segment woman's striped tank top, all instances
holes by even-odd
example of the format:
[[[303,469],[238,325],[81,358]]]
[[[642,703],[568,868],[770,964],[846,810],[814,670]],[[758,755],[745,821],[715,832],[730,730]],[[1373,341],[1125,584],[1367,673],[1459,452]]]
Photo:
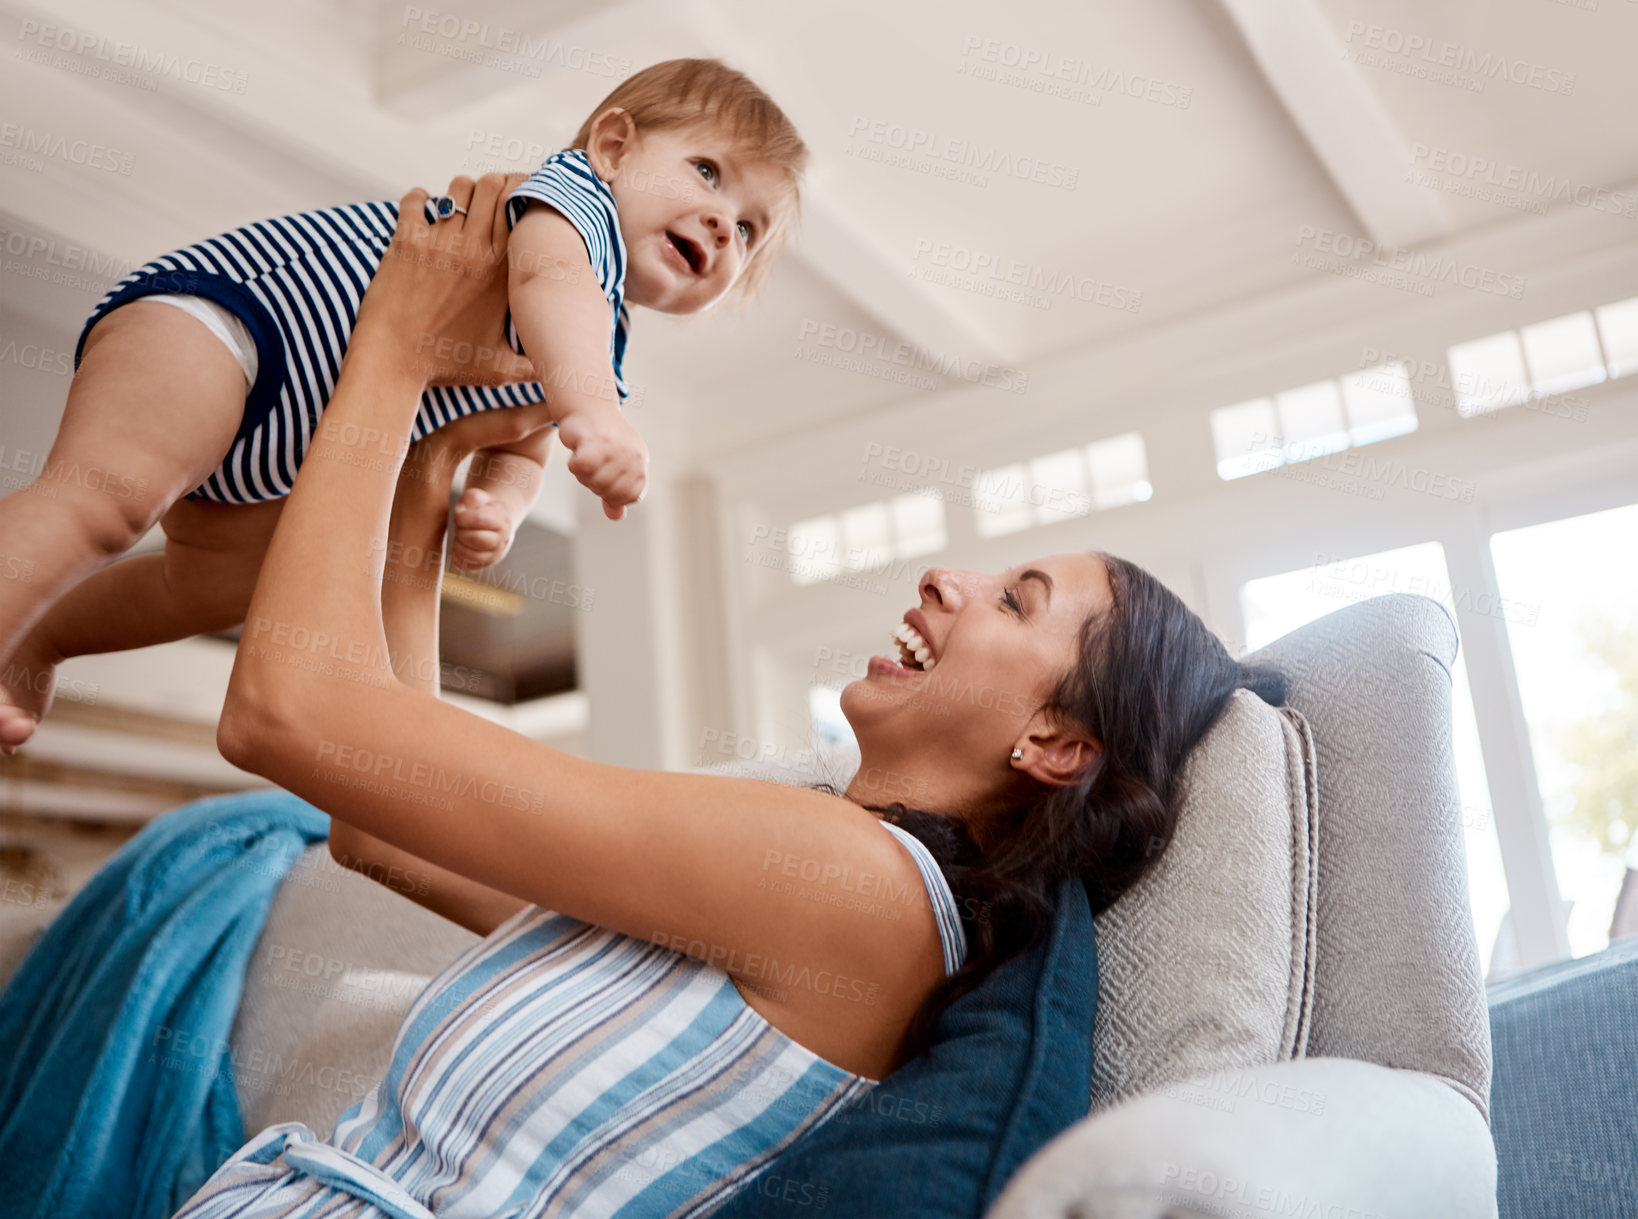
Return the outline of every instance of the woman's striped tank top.
[[[370,1096],[343,1113],[327,1142],[299,1121],[265,1129],[215,1172],[174,1219],[257,1219],[387,1215],[397,1219],[590,1219],[704,1215],[746,1184],[797,1140],[877,1082],[841,1069],[788,1038],[747,1005],[726,972],[695,957],[529,905],[461,955],[421,993],[399,1028],[387,1073]],[[929,851],[908,832],[882,821],[910,852],[923,879],[943,944],[946,975],[959,968],[967,948],[954,897]]]
[[[188,498],[239,505],[287,496],[322,412],[334,390],[360,302],[381,261],[398,219],[397,203],[377,202],[348,205],[261,221],[159,257],[127,275],[100,301],[83,328],[74,354],[77,368],[90,328],[111,310],[147,295],[179,294],[203,297],[228,309],[244,323],[258,349],[258,376],[247,397],[236,439],[220,465]],[[610,305],[612,320],[610,359],[615,387],[623,403],[628,395],[621,374],[629,321],[622,302],[626,254],[612,191],[591,168],[583,150],[567,150],[553,155],[508,197],[507,222],[513,226],[531,200],[545,203],[568,218],[585,240],[591,269]],[[424,393],[411,439],[418,440],[452,420],[477,411],[539,403],[546,395],[538,382],[508,385],[432,387]],[[510,315],[506,331],[514,351],[523,351]]]

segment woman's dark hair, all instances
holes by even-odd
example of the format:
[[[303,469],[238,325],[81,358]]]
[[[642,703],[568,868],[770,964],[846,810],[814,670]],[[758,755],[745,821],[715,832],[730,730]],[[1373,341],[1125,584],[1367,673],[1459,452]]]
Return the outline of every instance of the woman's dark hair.
[[[959,819],[895,804],[871,809],[919,839],[937,861],[957,900],[968,948],[965,964],[935,987],[912,1018],[903,1046],[905,1061],[925,1051],[942,1010],[984,981],[995,968],[1035,947],[1050,931],[1056,892],[1070,877],[1082,879],[1095,916],[1109,907],[1158,861],[1177,827],[1180,774],[1186,757],[1221,715],[1235,689],[1248,688],[1273,706],[1285,703],[1286,679],[1275,668],[1239,663],[1194,612],[1147,571],[1125,560],[1094,551],[1106,565],[1113,599],[1109,610],[1090,616],[1080,630],[1076,659],[1044,708],[1055,720],[1085,729],[1102,743],[1101,755],[1078,784],[1051,788],[986,822],[982,851]]]

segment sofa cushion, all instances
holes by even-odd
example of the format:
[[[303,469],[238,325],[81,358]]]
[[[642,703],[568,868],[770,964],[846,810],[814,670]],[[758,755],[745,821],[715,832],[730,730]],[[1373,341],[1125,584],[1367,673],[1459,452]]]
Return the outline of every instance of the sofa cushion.
[[[1005,964],[942,1013],[928,1053],[908,1063],[798,1141],[712,1214],[718,1219],[773,1219],[819,1213],[836,1217],[930,1219],[983,1215],[1013,1175],[1038,1149],[1084,1116],[1090,1070],[1090,1026],[1097,1003],[1098,967],[1093,925],[1084,887],[1075,880],[1062,885],[1050,936],[1032,951]]]
[[[1097,919],[1101,992],[1094,1035],[1093,1110],[1162,1086],[1228,1068],[1261,1065],[1301,1056],[1306,1041],[1314,965],[1317,806],[1312,744],[1300,715],[1276,710],[1249,690],[1239,690],[1184,765],[1179,821],[1172,841],[1153,870]]]

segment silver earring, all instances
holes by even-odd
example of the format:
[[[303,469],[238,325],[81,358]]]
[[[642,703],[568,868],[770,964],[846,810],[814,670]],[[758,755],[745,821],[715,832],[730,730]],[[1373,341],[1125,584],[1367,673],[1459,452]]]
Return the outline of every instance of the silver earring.
[[[1015,747],[1012,752],[1011,757],[1013,761],[1021,760],[1023,756],[1021,748],[1017,748]]]

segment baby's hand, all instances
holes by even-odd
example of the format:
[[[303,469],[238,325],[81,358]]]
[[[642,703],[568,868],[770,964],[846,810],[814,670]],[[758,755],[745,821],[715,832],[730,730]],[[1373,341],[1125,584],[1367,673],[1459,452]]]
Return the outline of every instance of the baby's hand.
[[[611,407],[589,407],[559,420],[559,438],[572,453],[567,469],[586,487],[603,500],[605,515],[612,520],[622,520],[626,506],[639,502],[645,492],[648,453],[642,437],[618,409]]]
[[[493,495],[481,488],[467,487],[454,511],[454,534],[450,561],[458,570],[473,571],[492,566],[503,558],[512,543],[516,525],[505,506]]]

